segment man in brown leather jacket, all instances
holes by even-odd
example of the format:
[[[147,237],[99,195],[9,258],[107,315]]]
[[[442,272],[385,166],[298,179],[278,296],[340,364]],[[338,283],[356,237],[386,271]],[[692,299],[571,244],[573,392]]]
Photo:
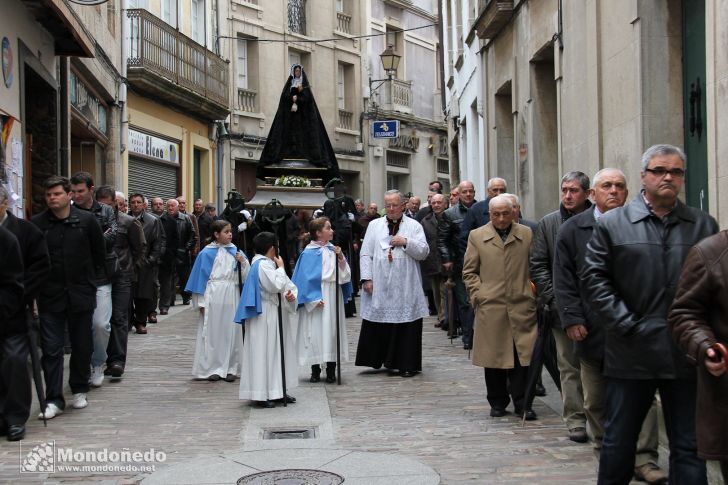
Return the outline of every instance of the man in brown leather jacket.
[[[707,460],[719,460],[724,481],[728,484],[728,380],[726,356],[717,351],[713,346],[717,343],[727,344],[728,340],[728,230],[704,239],[690,250],[683,267],[676,294],[668,319],[675,339],[689,361],[697,366],[696,436],[699,456]]]

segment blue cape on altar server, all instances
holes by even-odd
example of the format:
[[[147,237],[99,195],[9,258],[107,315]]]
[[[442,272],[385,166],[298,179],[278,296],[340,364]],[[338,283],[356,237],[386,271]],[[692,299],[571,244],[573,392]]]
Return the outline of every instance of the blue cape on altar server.
[[[236,323],[244,324],[244,320],[258,316],[262,313],[262,302],[259,275],[259,267],[264,258],[260,258],[255,260],[251,266],[243,287],[243,291],[238,305],[234,319]]]
[[[323,248],[308,248],[303,251],[299,257],[293,275],[291,279],[298,289],[298,300],[299,306],[306,303],[322,300],[321,286],[322,272],[322,251],[327,250],[334,251],[334,246],[330,244]],[[351,282],[338,285],[341,287],[344,303],[349,301],[353,292],[353,286]]]
[[[204,294],[213,266],[218,250],[221,246],[210,244],[203,248],[198,254],[188,280],[185,291],[197,294]],[[232,244],[228,246],[223,246],[228,253],[235,258],[238,250],[236,246]]]

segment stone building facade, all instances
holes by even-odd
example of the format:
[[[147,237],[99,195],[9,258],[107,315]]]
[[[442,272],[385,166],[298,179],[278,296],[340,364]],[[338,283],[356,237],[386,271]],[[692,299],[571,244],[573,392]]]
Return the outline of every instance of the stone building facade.
[[[398,189],[405,193],[410,192],[423,198],[426,196],[429,182],[440,179],[449,191],[449,147],[441,100],[440,45],[438,3],[434,0],[374,0],[366,3],[368,23],[367,32],[372,35],[365,42],[365,76],[372,80],[366,88],[364,122],[362,133],[367,162],[365,166],[363,198],[380,204],[387,189]],[[398,120],[400,124],[399,139],[375,139],[372,135],[372,125],[378,120]],[[380,55],[390,44],[401,58],[398,67],[390,80],[382,65]]]
[[[726,125],[721,107],[725,105],[728,62],[719,53],[718,46],[728,30],[725,23],[728,7],[718,0],[653,2],[633,0],[606,1],[444,0],[443,10],[454,14],[446,20],[445,72],[450,143],[455,144],[465,138],[468,143],[458,146],[457,171],[454,176],[474,179],[480,187],[493,175],[506,178],[510,190],[522,196],[525,214],[538,218],[558,206],[558,184],[561,173],[579,169],[590,175],[603,167],[612,166],[625,170],[632,195],[639,191],[640,154],[654,143],[669,143],[684,147],[688,155],[688,172],[684,197],[688,203],[712,212],[723,226],[728,222],[728,194],[720,189],[727,177],[720,140]],[[482,117],[482,151],[469,137],[476,117]],[[479,71],[477,97],[468,90],[473,69]]]

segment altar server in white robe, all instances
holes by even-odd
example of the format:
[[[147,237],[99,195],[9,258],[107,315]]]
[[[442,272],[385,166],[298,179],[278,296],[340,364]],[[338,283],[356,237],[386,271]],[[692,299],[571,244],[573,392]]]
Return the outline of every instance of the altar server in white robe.
[[[296,402],[295,398],[289,394],[284,396],[281,361],[281,352],[278,316],[279,294],[281,293],[286,384],[286,392],[298,385],[298,369],[295,343],[297,316],[297,289],[285,273],[282,259],[278,254],[278,242],[276,236],[269,232],[261,232],[253,238],[253,244],[256,254],[253,259],[243,290],[234,320],[245,324],[245,334],[239,395],[239,399],[256,401],[260,405],[267,408],[275,407],[275,402],[283,402],[284,398],[289,403]]]
[[[330,221],[327,217],[319,217],[309,223],[309,233],[313,239],[305,248],[299,257],[292,279],[298,289],[299,317],[297,344],[299,366],[311,365],[310,382],[320,382],[321,362],[326,362],[326,382],[333,383],[336,379],[337,341],[337,330],[336,299],[339,299],[339,328],[341,359],[348,362],[348,341],[346,333],[345,304],[350,298],[353,292],[350,268],[340,248],[331,244],[334,234]],[[336,265],[338,260],[339,270],[339,289],[336,284]]]
[[[356,358],[356,365],[379,368],[383,365],[392,371],[397,369],[402,377],[411,377],[421,371],[422,318],[429,315],[429,308],[422,288],[419,262],[427,257],[429,250],[423,228],[416,220],[404,216],[404,197],[397,189],[385,192],[386,217],[375,219],[370,222],[360,251],[360,268],[362,284],[361,311],[362,323]]]
[[[240,364],[242,344],[241,327],[234,322],[235,309],[240,297],[239,279],[238,272],[244,280],[250,267],[248,260],[231,242],[233,236],[230,223],[226,221],[220,220],[212,223],[210,227],[213,239],[197,256],[185,290],[192,293],[192,304],[200,313],[192,373],[194,378],[217,381],[222,378],[228,382],[233,382],[240,373]]]

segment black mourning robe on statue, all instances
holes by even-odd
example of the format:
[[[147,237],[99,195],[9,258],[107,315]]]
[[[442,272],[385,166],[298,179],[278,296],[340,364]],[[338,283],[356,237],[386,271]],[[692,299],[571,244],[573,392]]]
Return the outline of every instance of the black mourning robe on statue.
[[[332,179],[340,176],[336,158],[305,73],[301,66],[293,65],[291,69],[291,73],[282,91],[278,109],[270,129],[258,166],[257,177],[261,179],[265,178],[265,167],[274,164],[278,164],[284,159],[306,159],[314,166],[328,169],[322,177],[325,183]],[[292,86],[294,67],[301,67],[302,90]],[[291,111],[293,94],[297,96],[297,111]]]

